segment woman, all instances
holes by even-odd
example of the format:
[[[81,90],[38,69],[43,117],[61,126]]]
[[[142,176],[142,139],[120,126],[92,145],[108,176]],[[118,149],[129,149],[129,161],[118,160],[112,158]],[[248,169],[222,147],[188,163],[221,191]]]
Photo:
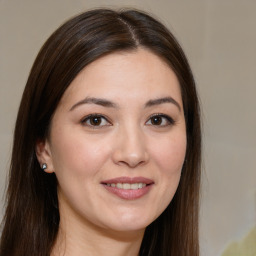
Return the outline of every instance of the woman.
[[[46,42],[39,53],[33,66],[24,91],[16,123],[6,209],[0,249],[0,256],[29,255],[74,255],[199,255],[198,236],[198,211],[200,176],[201,143],[199,106],[193,77],[184,53],[171,33],[161,24],[147,14],[134,10],[118,11],[100,9],[87,12],[73,18],[60,27]]]

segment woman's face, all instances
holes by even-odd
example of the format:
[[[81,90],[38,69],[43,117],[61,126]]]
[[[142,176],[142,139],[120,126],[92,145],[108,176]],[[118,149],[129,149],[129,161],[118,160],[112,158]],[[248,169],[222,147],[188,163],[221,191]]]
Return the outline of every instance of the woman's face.
[[[176,75],[159,57],[146,50],[140,49],[133,52],[124,52],[107,55],[95,61],[83,69],[73,81],[64,94],[52,120],[49,138],[44,145],[44,149],[40,159],[47,162],[49,172],[55,172],[58,180],[58,193],[60,209],[60,214],[80,223],[118,231],[141,230],[155,220],[165,209],[173,198],[178,185],[186,150],[186,131],[180,87]]]

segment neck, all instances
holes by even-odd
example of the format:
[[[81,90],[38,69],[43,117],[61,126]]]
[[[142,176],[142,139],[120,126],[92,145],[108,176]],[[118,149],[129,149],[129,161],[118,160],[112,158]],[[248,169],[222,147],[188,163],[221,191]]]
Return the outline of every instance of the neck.
[[[60,226],[57,238],[51,254],[51,256],[82,256],[86,255],[99,256],[103,255],[105,256],[116,255],[120,256],[133,255],[139,255],[139,251],[142,240],[144,234],[144,230],[128,231],[116,231],[104,228],[99,227],[83,219],[82,221],[77,218],[72,218],[71,214],[65,214],[60,212]]]

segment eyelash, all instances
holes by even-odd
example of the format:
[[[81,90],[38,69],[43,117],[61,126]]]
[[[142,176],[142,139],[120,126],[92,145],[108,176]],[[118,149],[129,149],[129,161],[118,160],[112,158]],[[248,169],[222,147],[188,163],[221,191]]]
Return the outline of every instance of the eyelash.
[[[155,125],[151,124],[151,125],[156,126],[164,127],[172,125],[176,124],[175,123],[174,119],[169,116],[165,114],[159,113],[151,115],[146,123],[146,124],[151,120],[152,123],[152,119],[158,117],[156,118],[160,117],[161,119],[161,123],[159,125]],[[163,119],[165,119],[167,123],[167,124],[162,125]]]
[[[90,114],[82,119],[81,122],[83,125],[88,126],[94,129],[101,128],[99,127],[106,126],[111,126],[112,124],[106,117],[100,114]],[[164,127],[172,125],[176,124],[175,123],[174,119],[169,116],[165,114],[159,113],[158,113],[150,116],[146,123],[146,125],[158,126],[159,127]],[[160,124],[152,124],[153,118],[160,118],[158,117],[162,118],[160,120]],[[93,118],[99,118],[99,125],[95,124],[92,124]],[[103,119],[104,120],[108,123],[106,124],[101,125]],[[165,119],[167,123],[163,125],[162,126],[163,119]],[[148,124],[149,121],[151,121],[151,124]],[[89,121],[91,123],[86,123]],[[96,120],[97,119],[93,120],[96,121]]]
[[[83,118],[81,122],[83,125],[88,126],[95,129],[99,128],[103,126],[110,126],[112,125],[110,121],[107,118],[100,114],[91,114]],[[100,118],[100,122],[99,125],[95,125],[94,126],[91,122],[93,118]],[[104,125],[100,125],[102,123],[102,119],[103,119],[109,124]],[[90,123],[89,125],[87,122],[88,120]]]

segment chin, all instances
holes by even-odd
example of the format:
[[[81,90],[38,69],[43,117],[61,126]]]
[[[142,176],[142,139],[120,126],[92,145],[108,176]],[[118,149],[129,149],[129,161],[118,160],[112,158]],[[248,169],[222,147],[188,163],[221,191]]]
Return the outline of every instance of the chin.
[[[135,215],[129,214],[131,215],[124,215],[112,221],[111,226],[111,228],[108,224],[109,228],[113,229],[113,230],[125,232],[126,231],[132,231],[143,230],[154,221],[154,218],[153,217],[145,216],[145,214]]]

